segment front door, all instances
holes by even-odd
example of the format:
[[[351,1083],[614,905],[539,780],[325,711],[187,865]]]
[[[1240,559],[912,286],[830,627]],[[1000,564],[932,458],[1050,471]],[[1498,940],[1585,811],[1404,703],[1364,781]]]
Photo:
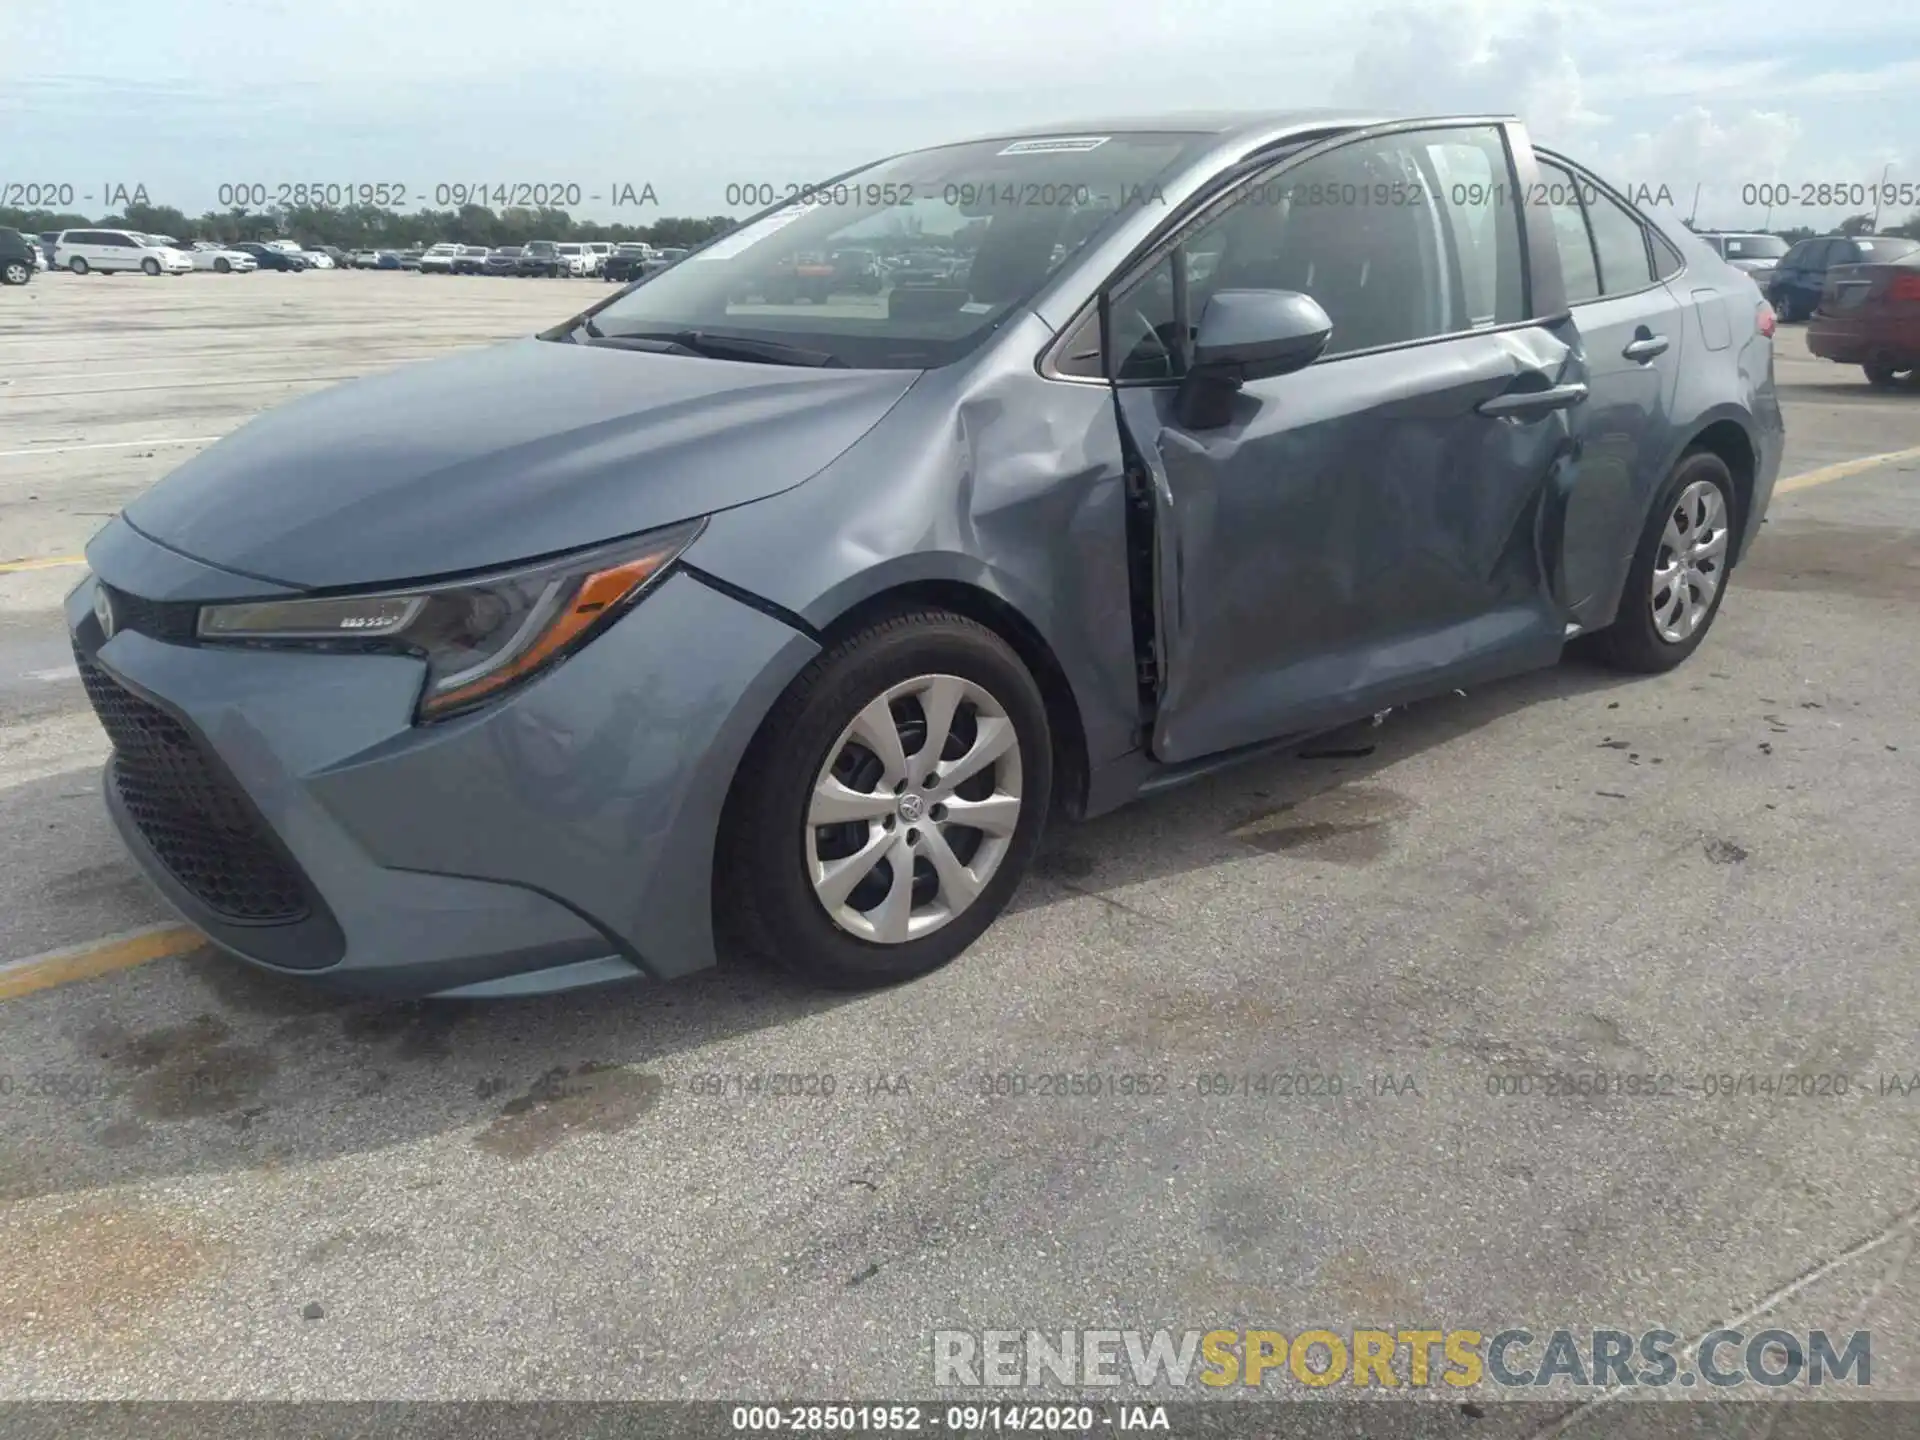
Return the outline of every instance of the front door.
[[[1559,653],[1565,624],[1543,581],[1538,528],[1544,497],[1571,460],[1585,372],[1575,345],[1527,317],[1518,181],[1506,126],[1385,127],[1258,174],[1199,215],[1139,277],[1125,281],[1109,307],[1120,410],[1133,461],[1156,496],[1161,672],[1152,751],[1170,764],[1332,724],[1439,689],[1550,663]],[[1313,295],[1334,322],[1323,357],[1296,373],[1247,383],[1225,425],[1196,431],[1178,420],[1175,396],[1195,324],[1215,290],[1284,289]]]

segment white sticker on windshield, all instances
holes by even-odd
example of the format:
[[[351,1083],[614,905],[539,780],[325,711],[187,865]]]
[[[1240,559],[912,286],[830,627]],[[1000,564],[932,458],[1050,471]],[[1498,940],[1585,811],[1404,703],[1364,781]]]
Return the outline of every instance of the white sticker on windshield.
[[[694,260],[718,260],[731,258],[821,206],[825,202],[809,201],[786,207],[724,237],[690,258]]]
[[[1016,141],[997,154],[1002,156],[1070,152],[1083,152],[1092,150],[1107,142],[1112,137],[1100,136],[1070,136]]]

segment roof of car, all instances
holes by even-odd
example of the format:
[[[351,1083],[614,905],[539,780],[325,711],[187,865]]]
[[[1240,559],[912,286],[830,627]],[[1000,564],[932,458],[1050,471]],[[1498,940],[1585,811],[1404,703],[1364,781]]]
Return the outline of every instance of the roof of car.
[[[1380,123],[1397,117],[1344,108],[1315,107],[1278,110],[1189,111],[1077,120],[1001,130],[977,136],[977,140],[1091,136],[1148,132],[1180,132],[1228,137],[1241,134],[1255,136],[1269,132],[1308,128],[1346,128]]]

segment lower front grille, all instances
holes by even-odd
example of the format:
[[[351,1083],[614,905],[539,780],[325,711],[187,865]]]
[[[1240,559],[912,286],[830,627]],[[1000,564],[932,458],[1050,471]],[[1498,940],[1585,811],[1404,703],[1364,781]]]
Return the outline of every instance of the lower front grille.
[[[186,891],[220,917],[240,924],[284,924],[305,919],[309,912],[306,887],[240,789],[194,735],[173,716],[124,687],[96,663],[76,655],[83,686],[114,748],[112,781],[127,814],[160,861]]]

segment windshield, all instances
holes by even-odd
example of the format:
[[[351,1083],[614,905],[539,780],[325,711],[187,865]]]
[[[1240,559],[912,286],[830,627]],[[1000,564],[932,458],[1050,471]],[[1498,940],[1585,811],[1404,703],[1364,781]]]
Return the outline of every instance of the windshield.
[[[1083,245],[1107,228],[1121,210],[1165,205],[1158,187],[1212,137],[1186,134],[1136,133],[971,143],[916,152],[878,163],[747,222],[594,313],[596,324],[606,336],[686,332],[765,340],[829,353],[845,365],[869,368],[922,368],[950,363],[976,347]]]
[[[1785,241],[1776,236],[1730,236],[1725,238],[1721,247],[1726,259],[1778,259],[1786,254],[1789,247]]]

